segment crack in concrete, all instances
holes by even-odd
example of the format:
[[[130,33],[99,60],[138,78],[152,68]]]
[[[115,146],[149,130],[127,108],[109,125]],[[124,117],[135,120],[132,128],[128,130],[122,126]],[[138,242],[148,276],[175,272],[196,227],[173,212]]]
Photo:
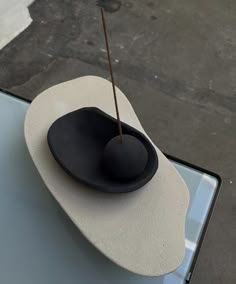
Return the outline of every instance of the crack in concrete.
[[[216,92],[212,90],[201,88],[193,88],[189,86],[185,83],[179,81],[172,78],[172,79],[163,74],[158,73],[157,78],[152,78],[151,75],[153,72],[142,66],[142,67],[126,64],[122,62],[119,65],[113,66],[114,72],[133,80],[150,84],[150,80],[155,88],[157,85],[159,90],[163,93],[169,96],[177,98],[180,100],[195,104],[205,108],[206,109],[210,107],[213,110],[225,115],[233,115],[233,113],[236,108],[236,102],[233,98],[225,97]],[[89,57],[77,56],[69,56],[60,54],[58,58],[71,59],[76,59],[94,66],[101,67],[105,70],[107,69],[106,63],[100,61],[98,54]]]

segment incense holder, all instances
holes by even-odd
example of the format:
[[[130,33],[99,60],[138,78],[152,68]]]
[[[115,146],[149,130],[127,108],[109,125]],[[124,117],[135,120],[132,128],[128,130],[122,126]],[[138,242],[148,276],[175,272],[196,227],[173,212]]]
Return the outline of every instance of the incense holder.
[[[123,122],[141,133],[152,144],[158,157],[158,169],[148,183],[138,190],[133,191],[126,194],[113,194],[96,190],[92,187],[71,177],[56,161],[49,147],[47,139],[48,132],[53,123],[63,116],[83,108],[96,107],[106,114],[115,119],[115,111],[111,83],[104,79],[93,76],[86,76],[51,87],[36,97],[27,111],[24,128],[26,143],[33,161],[38,171],[49,190],[75,225],[94,247],[116,264],[134,273],[147,276],[159,276],[175,270],[182,262],[185,251],[185,221],[189,200],[188,190],[184,182],[174,167],[163,154],[152,142],[141,125],[131,105],[123,93],[116,87],[120,116]]]
[[[125,183],[129,182],[142,176],[146,169],[149,167],[153,173],[153,175],[150,175],[150,179],[154,174],[157,167],[157,156],[154,149],[154,155],[148,151],[150,147],[145,147],[145,143],[143,143],[141,139],[129,134],[122,134],[122,136],[116,136],[110,139],[106,145],[103,154],[102,161],[103,167],[108,174],[115,180],[121,181]],[[150,167],[150,163],[152,156],[154,161],[153,166]]]
[[[123,139],[122,143],[117,135],[118,131],[117,122],[115,119],[99,109],[94,107],[88,107],[74,111],[63,116],[56,120],[49,129],[47,138],[50,150],[56,160],[69,175],[86,184],[100,191],[115,193],[123,193],[133,191],[145,185],[152,178],[156,171],[158,166],[158,160],[156,151],[150,141],[141,132],[122,122]]]

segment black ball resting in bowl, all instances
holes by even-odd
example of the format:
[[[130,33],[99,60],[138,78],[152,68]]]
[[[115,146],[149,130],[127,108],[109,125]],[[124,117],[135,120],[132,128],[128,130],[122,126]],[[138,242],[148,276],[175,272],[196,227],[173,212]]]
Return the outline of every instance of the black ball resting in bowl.
[[[134,191],[143,186],[153,177],[157,170],[158,166],[158,159],[156,151],[148,139],[138,130],[122,122],[122,143],[117,128],[117,120],[95,107],[87,107],[69,113],[61,117],[54,122],[49,129],[47,138],[49,147],[55,159],[66,172],[75,179],[103,192],[122,193]]]

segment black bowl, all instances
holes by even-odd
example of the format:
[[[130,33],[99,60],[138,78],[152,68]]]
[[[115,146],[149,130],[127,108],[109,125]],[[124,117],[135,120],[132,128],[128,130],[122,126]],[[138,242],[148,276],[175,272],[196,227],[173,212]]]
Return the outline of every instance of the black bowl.
[[[145,185],[153,177],[157,170],[158,166],[158,159],[156,151],[148,139],[138,130],[122,122],[122,130],[124,134],[135,136],[145,147],[148,153],[148,159],[144,172],[134,179],[126,181],[114,179],[104,169],[102,165],[102,159],[105,146],[112,138],[118,135],[117,120],[95,107],[87,107],[69,113],[61,117],[54,122],[49,129],[47,138],[49,147],[55,159],[64,170],[71,176],[79,181],[84,183],[100,191],[115,193],[122,193],[134,191]]]

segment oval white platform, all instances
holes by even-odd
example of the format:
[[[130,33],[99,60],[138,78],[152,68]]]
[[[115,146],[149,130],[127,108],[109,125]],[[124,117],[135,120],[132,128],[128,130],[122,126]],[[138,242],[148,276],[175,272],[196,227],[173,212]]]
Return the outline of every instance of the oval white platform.
[[[86,76],[54,86],[40,94],[31,104],[27,112],[25,120],[25,136],[27,145],[32,158],[42,178],[50,191],[74,223],[88,240],[100,251],[110,259],[122,267],[134,273],[150,276],[159,276],[175,270],[181,263],[184,256],[185,246],[184,239],[185,221],[189,200],[188,190],[184,182],[176,170],[157,147],[156,149],[159,159],[159,169],[150,182],[137,191],[126,194],[111,194],[99,192],[77,182],[65,173],[56,162],[52,156],[47,144],[47,132],[52,123],[61,116],[67,113],[83,107],[95,106],[115,118],[115,112],[111,84],[108,80],[93,76]],[[121,120],[146,134],[141,125],[131,105],[123,93],[117,87],[117,94]]]

